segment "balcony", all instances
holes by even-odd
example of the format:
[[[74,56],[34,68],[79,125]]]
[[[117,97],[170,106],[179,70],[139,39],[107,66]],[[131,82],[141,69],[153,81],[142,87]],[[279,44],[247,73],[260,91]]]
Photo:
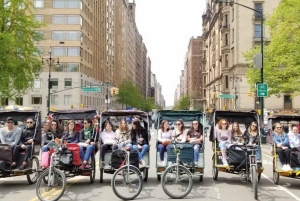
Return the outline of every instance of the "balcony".
[[[229,45],[225,45],[221,47],[221,50],[222,54],[230,53],[230,46]]]
[[[222,33],[227,32],[231,31],[230,30],[230,26],[228,24],[226,25],[222,25],[221,30]]]

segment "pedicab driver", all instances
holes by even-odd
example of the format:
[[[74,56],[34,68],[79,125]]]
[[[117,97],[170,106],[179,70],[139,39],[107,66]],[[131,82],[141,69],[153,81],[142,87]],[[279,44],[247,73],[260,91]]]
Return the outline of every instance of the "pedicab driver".
[[[0,139],[1,143],[10,145],[12,148],[13,153],[15,148],[15,147],[19,142],[22,134],[22,130],[16,126],[14,126],[14,120],[12,117],[8,117],[6,121],[6,126],[0,129]],[[16,168],[16,159],[13,158],[12,163],[10,167],[12,169]]]

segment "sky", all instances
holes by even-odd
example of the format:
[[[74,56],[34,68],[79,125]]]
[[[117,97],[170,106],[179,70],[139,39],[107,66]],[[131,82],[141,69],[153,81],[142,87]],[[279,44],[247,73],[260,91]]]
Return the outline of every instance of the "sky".
[[[181,72],[184,68],[184,61],[188,46],[189,41],[191,37],[195,37],[202,35],[202,15],[205,8],[206,0],[135,0],[136,6],[136,22],[139,32],[142,36],[148,51],[148,57],[150,57],[152,63],[151,70],[156,76],[157,81],[162,85],[162,93],[166,101],[166,106],[170,106],[174,104],[174,96],[177,85],[180,83],[180,76]],[[133,2],[133,0],[129,0],[129,2]]]

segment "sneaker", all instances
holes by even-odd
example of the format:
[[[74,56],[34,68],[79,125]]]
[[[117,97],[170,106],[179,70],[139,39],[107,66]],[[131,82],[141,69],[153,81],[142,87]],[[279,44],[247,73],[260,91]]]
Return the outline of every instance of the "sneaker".
[[[285,164],[282,166],[282,170],[286,171],[287,170],[287,166]]]
[[[223,164],[224,166],[228,166],[227,160],[223,160]]]
[[[145,166],[145,161],[142,159],[140,162],[141,166]]]
[[[84,169],[90,169],[91,167],[91,165],[87,163],[84,167]]]
[[[198,166],[198,162],[195,161],[194,164],[196,166]]]
[[[19,170],[23,170],[26,169],[26,165],[24,164],[22,164],[19,168]]]
[[[11,164],[10,169],[16,169],[17,165],[16,167],[16,164]]]
[[[291,170],[293,169],[289,166],[291,165],[285,165],[287,166],[287,170]]]
[[[83,170],[84,169],[86,164],[82,164],[79,168],[81,170]]]

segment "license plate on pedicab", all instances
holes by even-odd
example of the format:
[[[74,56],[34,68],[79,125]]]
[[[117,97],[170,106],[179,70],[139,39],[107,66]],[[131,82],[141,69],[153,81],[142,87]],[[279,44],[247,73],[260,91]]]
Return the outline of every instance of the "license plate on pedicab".
[[[256,156],[254,155],[250,155],[250,165],[256,165]]]

